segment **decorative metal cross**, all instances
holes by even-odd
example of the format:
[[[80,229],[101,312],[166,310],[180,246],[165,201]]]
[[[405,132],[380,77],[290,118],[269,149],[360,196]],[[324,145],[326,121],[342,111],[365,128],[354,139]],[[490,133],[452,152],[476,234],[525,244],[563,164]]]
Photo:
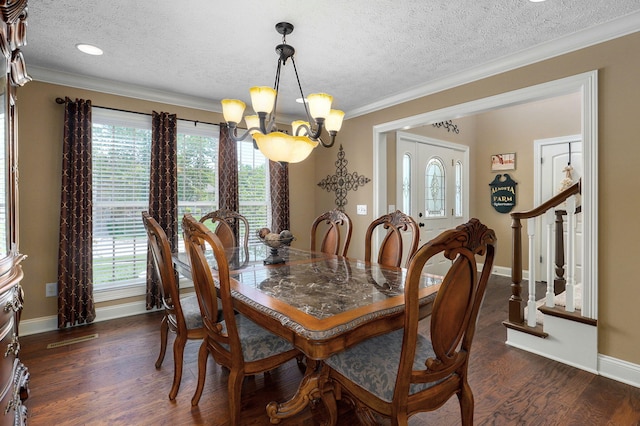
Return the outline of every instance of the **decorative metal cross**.
[[[333,175],[329,175],[317,184],[319,186],[329,192],[335,192],[336,196],[335,202],[338,209],[342,211],[347,203],[347,192],[351,190],[355,191],[361,186],[363,186],[371,180],[363,175],[358,175],[358,172],[349,173],[346,166],[348,162],[345,158],[345,153],[341,144],[338,153],[338,159],[336,162],[336,173]]]

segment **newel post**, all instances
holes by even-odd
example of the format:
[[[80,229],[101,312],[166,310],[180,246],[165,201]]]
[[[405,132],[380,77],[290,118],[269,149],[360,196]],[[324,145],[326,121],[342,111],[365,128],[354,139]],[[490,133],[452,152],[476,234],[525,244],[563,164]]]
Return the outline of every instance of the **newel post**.
[[[513,323],[524,324],[524,315],[521,294],[522,270],[522,237],[521,239],[522,226],[519,218],[512,217],[512,263],[512,282],[511,287],[512,293],[509,300],[509,322]]]
[[[566,285],[566,281],[564,277],[565,271],[565,263],[564,254],[565,250],[564,243],[564,220],[563,216],[566,214],[566,210],[555,210],[555,231],[556,235],[555,240],[555,271],[556,277],[554,280],[554,293],[557,295],[565,291]]]

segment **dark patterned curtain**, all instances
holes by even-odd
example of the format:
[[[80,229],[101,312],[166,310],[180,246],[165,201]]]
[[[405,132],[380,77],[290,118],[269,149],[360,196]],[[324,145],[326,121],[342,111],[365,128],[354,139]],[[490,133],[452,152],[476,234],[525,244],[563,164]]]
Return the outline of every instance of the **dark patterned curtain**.
[[[271,230],[278,233],[285,229],[290,231],[290,214],[288,164],[285,164],[277,162],[269,161],[270,187],[271,201],[272,219]]]
[[[92,243],[92,168],[91,101],[78,99],[74,102],[66,97],[65,104],[62,168],[60,225],[58,261],[58,328],[93,322],[95,318],[95,308],[93,296]]]
[[[230,138],[228,126],[224,123],[220,123],[219,147],[219,151],[218,155],[219,159],[219,199],[218,208],[225,208],[239,213],[238,176],[237,143]]]
[[[227,123],[220,123],[219,147],[218,160],[219,199],[218,208],[221,209],[225,208],[239,213],[238,169],[237,152],[237,142],[230,138]],[[235,222],[230,224],[234,232],[236,240],[239,241],[239,224]]]
[[[154,111],[152,115],[152,137],[149,194],[149,214],[156,220],[166,233],[172,252],[177,251],[178,244],[177,191],[177,115],[162,112],[158,113]],[[146,308],[151,309],[162,306],[160,285],[154,269],[152,255],[149,248],[147,255],[147,281]]]

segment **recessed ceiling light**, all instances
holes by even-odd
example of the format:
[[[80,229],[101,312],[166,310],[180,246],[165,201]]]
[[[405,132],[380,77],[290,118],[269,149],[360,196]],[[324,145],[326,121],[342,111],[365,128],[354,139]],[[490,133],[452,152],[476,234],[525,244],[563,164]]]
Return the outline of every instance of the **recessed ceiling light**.
[[[102,55],[103,53],[102,49],[99,48],[95,46],[88,44],[78,44],[77,43],[76,48],[82,52],[91,55]]]
[[[531,2],[535,2],[533,3],[539,2],[543,2],[547,0],[529,0]]]

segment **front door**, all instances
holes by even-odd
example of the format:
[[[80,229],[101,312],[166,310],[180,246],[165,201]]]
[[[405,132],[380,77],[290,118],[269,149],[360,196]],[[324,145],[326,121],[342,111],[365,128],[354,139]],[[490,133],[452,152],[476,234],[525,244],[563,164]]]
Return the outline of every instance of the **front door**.
[[[396,156],[397,184],[396,195],[397,208],[412,216],[419,226],[420,232],[420,246],[446,230],[468,221],[468,173],[468,147],[461,145],[406,133],[400,132],[397,135],[397,149]],[[427,262],[428,272],[440,275],[445,274],[451,263],[441,255]]]

